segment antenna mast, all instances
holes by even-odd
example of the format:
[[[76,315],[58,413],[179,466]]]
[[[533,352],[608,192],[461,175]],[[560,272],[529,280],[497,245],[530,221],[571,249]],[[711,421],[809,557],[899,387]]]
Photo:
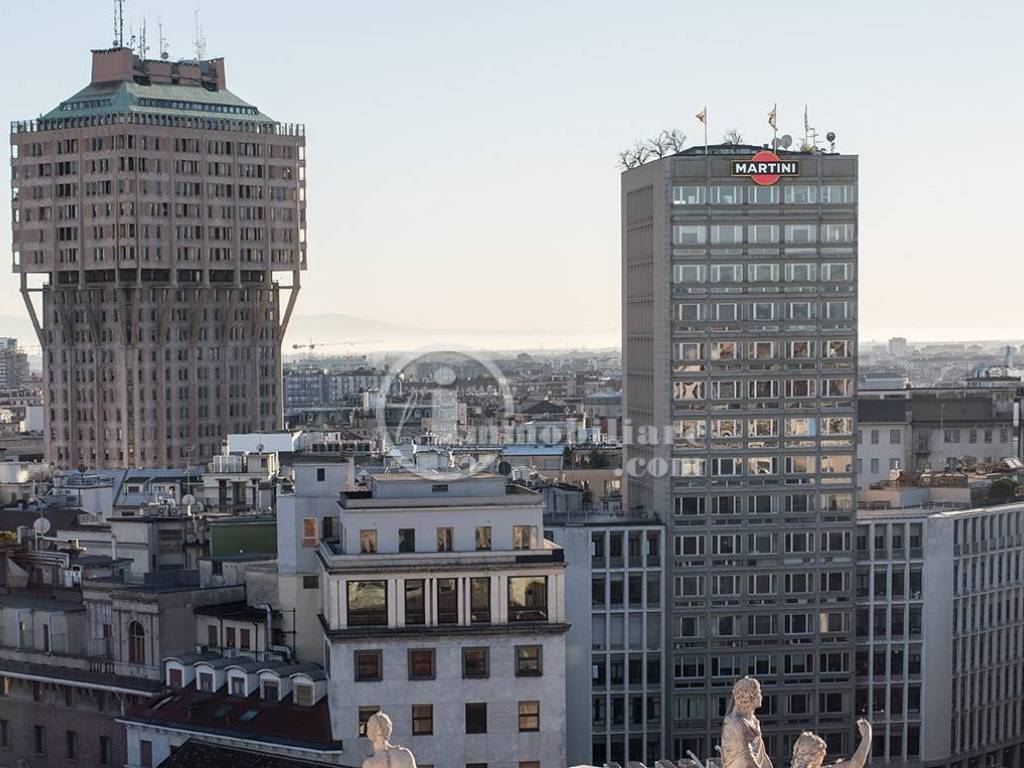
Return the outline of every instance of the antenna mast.
[[[115,0],[114,5],[114,38],[113,43],[115,47],[123,47],[124,41],[124,4],[125,0]]]
[[[198,4],[194,12],[195,16],[195,35],[194,44],[196,60],[201,61],[205,56],[206,42],[204,33],[199,20],[200,10]]]
[[[142,23],[141,31],[139,39],[139,45],[138,54],[140,59],[144,61],[145,60],[148,49],[146,42],[146,20],[144,16]]]
[[[163,31],[162,18],[158,16],[158,51],[160,59],[164,60],[168,58],[166,39]]]

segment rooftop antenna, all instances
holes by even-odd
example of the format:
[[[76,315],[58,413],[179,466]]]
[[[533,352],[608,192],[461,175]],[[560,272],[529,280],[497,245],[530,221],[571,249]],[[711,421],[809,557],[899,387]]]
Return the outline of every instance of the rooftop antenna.
[[[146,42],[146,20],[144,16],[142,23],[141,31],[139,39],[139,46],[138,53],[140,60],[145,60],[148,49]]]
[[[161,60],[167,60],[169,56],[167,49],[167,42],[163,30],[162,18],[158,17],[158,46],[159,56]]]
[[[116,47],[123,47],[124,41],[124,4],[125,0],[115,0],[114,5],[114,34],[113,45]]]
[[[205,56],[206,42],[204,33],[199,21],[200,11],[198,4],[194,12],[195,17],[194,44],[195,52],[197,61],[201,61]]]

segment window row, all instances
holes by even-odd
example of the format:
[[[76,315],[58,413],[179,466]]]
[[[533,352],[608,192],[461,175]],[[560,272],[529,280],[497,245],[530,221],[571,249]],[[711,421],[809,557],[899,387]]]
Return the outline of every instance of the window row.
[[[825,552],[851,553],[851,534],[848,530],[821,531],[817,536],[813,532],[799,531],[781,534],[769,531],[745,534],[736,533],[675,535],[674,540],[674,555],[679,556],[703,556],[709,553],[714,556],[725,556],[769,554],[806,554],[815,552],[815,540],[818,539],[818,552]]]
[[[489,706],[487,702],[467,702],[464,706],[464,720],[465,734],[488,734],[489,718]],[[517,701],[515,710],[516,714],[517,731],[521,733],[540,732],[541,704],[537,700]],[[411,709],[412,736],[434,735],[434,704],[412,704]],[[368,722],[371,716],[379,712],[381,707],[374,705],[358,707],[358,732],[360,736],[366,736]],[[519,762],[520,767],[539,768],[540,763],[526,762]],[[468,763],[465,768],[486,768],[486,764]]]
[[[819,613],[756,614],[744,616],[726,615],[713,617],[710,621],[710,637],[751,637],[776,635],[781,631],[788,637],[803,635],[850,633],[850,617],[848,612],[835,611]],[[709,635],[708,619],[703,616],[676,616],[674,627],[675,639],[686,639],[703,638]]]
[[[824,378],[819,381],[813,378],[801,378],[780,380],[773,379],[690,381],[673,381],[673,400],[678,401],[719,400],[737,400],[745,398],[755,400],[768,400],[783,397],[791,399],[826,398],[848,398],[854,396],[854,381],[850,378]]]
[[[823,652],[818,654],[810,653],[788,653],[783,656],[781,674],[786,675],[811,675],[817,671],[822,674],[851,672],[851,661],[849,652]],[[675,659],[673,665],[673,675],[676,680],[703,680],[707,677],[708,661],[704,655],[688,655]],[[721,656],[710,659],[712,676],[727,677],[734,680],[743,673],[737,672],[741,665],[742,657]],[[768,666],[769,672],[758,671],[758,675],[779,674],[778,664],[774,656],[763,656],[763,660]]]
[[[850,591],[850,573],[842,571],[818,573],[750,574],[745,576],[738,574],[675,576],[673,583],[673,595],[677,599],[712,597],[724,597],[794,595],[805,595],[819,593],[838,593]],[[739,541],[721,542],[718,546],[739,547]]]
[[[407,650],[407,679],[411,681],[433,680],[437,678],[437,656],[435,648],[413,648]],[[384,679],[383,651],[375,650],[355,650],[354,655],[354,682],[378,682]],[[461,678],[466,679],[488,679],[490,675],[490,648],[486,646],[461,648]],[[537,677],[543,674],[542,649],[541,645],[522,645],[514,647],[514,668],[516,677]]]
[[[527,550],[534,546],[538,538],[536,526],[524,525],[514,525],[512,531],[512,550]],[[435,549],[427,551],[448,552],[454,551],[454,527],[436,527]],[[398,553],[411,553],[417,551],[416,528],[402,528],[398,530],[397,548]],[[378,529],[360,529],[359,534],[360,554],[378,554]],[[474,538],[476,551],[490,551],[492,547],[492,526],[476,526]]]
[[[852,494],[847,492],[828,492],[819,494],[811,493],[792,493],[781,495],[774,495],[766,493],[747,496],[729,495],[716,495],[709,498],[702,495],[676,496],[673,501],[673,512],[676,517],[697,517],[706,515],[709,510],[715,515],[727,515],[740,514],[745,511],[751,514],[769,514],[778,510],[780,506],[785,513],[793,513],[812,512],[817,510],[831,512],[850,512],[853,508]]]
[[[398,583],[402,596],[404,611],[404,626],[460,624],[460,594],[464,578],[433,578],[432,608],[436,611],[436,617],[428,617],[426,596],[427,579],[406,579]],[[348,626],[389,626],[388,582],[384,580],[347,581],[346,589]],[[546,576],[514,576],[507,579],[507,616],[509,622],[534,621],[546,621],[548,617],[548,585]],[[491,623],[493,619],[491,577],[470,577],[468,581],[469,593],[469,622],[474,623]]]
[[[746,355],[744,359],[744,344],[738,341],[692,342],[674,342],[673,347],[673,360],[681,362],[720,361],[788,359],[797,360],[807,360],[815,358],[820,346],[821,356],[825,359],[851,359],[854,351],[853,341],[845,339],[832,339],[819,342],[815,340],[798,340],[782,342],[767,340],[748,342],[746,346]]]
[[[728,184],[724,185],[673,185],[673,205],[703,205],[709,203],[713,205],[741,205],[744,201],[750,204],[778,204],[780,200],[786,204],[815,204],[819,202],[828,205],[853,203],[855,198],[854,188],[853,184],[786,184],[767,186],[757,186]]]
[[[672,476],[677,477],[739,477],[745,473],[749,476],[767,476],[778,475],[783,467],[786,475],[803,474],[853,474],[853,457],[849,455],[829,455],[819,457],[818,467],[814,467],[814,457],[785,457],[785,462],[778,456],[762,456],[742,458],[717,458],[709,460],[704,458],[672,458]]]
[[[723,263],[705,264],[673,264],[672,280],[677,284],[726,283],[757,282],[779,282],[781,274],[785,281],[801,283],[818,281],[819,275],[822,282],[845,282],[853,279],[853,264],[849,262],[828,262],[820,264],[805,262],[779,264],[775,263],[727,264]]]
[[[709,242],[713,245],[740,245],[745,243],[754,245],[789,244],[809,244],[822,243],[827,244],[850,243],[854,241],[854,223],[823,224],[802,224],[715,224],[711,225],[697,224],[673,224],[672,229],[672,245],[705,245]]]
[[[721,302],[711,304],[699,303],[676,303],[674,309],[674,319],[679,322],[699,322],[708,321],[727,322],[744,320],[763,321],[785,320],[790,321],[809,321],[817,319],[840,320],[850,320],[853,316],[854,303],[847,301],[793,301],[785,302],[760,301],[751,303]]]
[[[709,436],[714,439],[728,439],[744,437],[744,425],[747,437],[813,437],[819,434],[819,419],[815,417],[788,417],[783,419],[775,418],[753,418],[744,420],[731,418],[695,419],[678,419],[674,421],[675,444],[680,445],[701,443]],[[821,418],[821,435],[838,436],[852,434],[853,417]]]

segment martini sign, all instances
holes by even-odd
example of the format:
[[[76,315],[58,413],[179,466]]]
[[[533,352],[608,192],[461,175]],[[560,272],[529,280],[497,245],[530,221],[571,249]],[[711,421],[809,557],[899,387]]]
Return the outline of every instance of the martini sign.
[[[732,162],[732,175],[749,177],[756,184],[764,186],[774,185],[783,177],[792,177],[799,176],[799,160],[781,160],[777,154],[768,150],[758,151],[750,160],[737,160]]]

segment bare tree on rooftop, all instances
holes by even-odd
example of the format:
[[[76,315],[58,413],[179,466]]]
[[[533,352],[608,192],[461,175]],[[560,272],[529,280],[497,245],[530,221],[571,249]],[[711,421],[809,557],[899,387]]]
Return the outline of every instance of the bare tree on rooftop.
[[[723,134],[723,143],[730,145],[739,145],[744,143],[744,139],[738,129],[732,129]]]
[[[686,135],[677,129],[663,131],[662,135],[674,154],[680,152],[685,148]]]
[[[646,146],[651,155],[661,158],[670,152],[671,147],[666,137],[667,132],[663,131],[654,137],[647,140]]]

